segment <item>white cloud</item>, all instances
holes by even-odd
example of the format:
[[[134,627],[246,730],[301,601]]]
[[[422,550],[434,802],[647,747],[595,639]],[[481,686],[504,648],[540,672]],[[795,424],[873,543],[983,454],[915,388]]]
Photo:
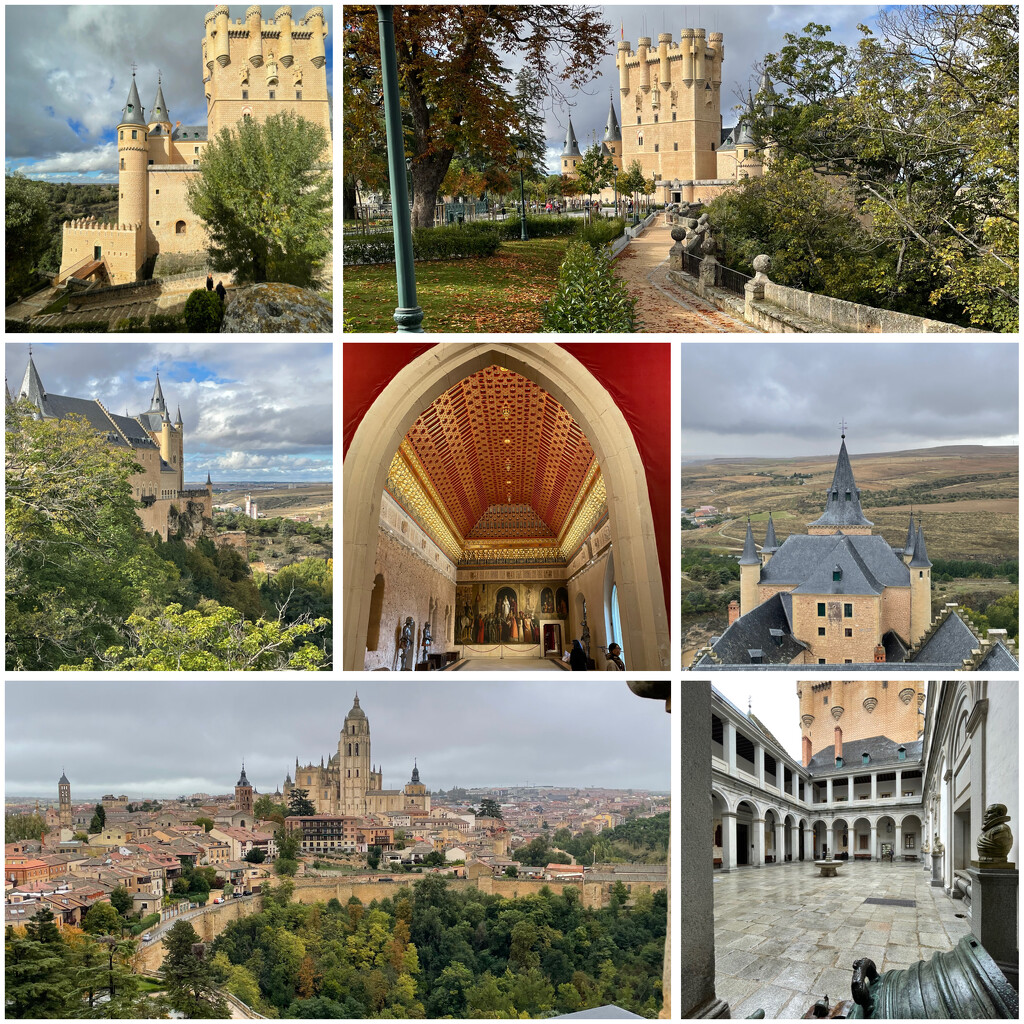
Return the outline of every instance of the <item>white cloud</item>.
[[[40,174],[46,172],[52,173],[70,171],[82,172],[95,171],[114,171],[117,167],[117,144],[112,142],[94,147],[91,151],[81,152],[62,152],[53,157],[28,164],[24,167],[25,173]]]

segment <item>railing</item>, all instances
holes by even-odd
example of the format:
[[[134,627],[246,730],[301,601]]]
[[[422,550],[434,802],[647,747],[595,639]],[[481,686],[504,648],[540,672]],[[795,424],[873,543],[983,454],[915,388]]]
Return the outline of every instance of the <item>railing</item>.
[[[739,272],[720,264],[719,265],[716,284],[721,287],[729,291],[742,297],[745,295],[745,284],[753,279],[752,278]]]
[[[89,263],[94,261],[95,257],[90,255],[84,258],[66,271],[61,271],[52,281],[52,285],[56,287],[64,280],[73,275],[75,271],[85,266]]]
[[[694,278],[699,278],[700,274],[700,268],[703,261],[701,257],[695,256],[694,254],[684,251],[682,254],[682,270]]]

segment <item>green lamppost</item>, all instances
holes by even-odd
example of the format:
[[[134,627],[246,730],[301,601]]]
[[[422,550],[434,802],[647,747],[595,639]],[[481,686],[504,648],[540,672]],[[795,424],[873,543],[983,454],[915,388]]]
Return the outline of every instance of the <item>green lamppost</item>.
[[[406,173],[405,151],[400,106],[400,97],[392,11],[392,5],[376,5],[378,20],[390,185],[391,189],[396,265],[396,278],[399,304],[394,313],[398,333],[422,333],[423,311],[417,303],[416,286]]]
[[[526,225],[526,214],[524,185],[523,162],[526,156],[525,148],[519,147],[516,150],[516,155],[519,163],[521,186],[521,240],[524,241],[528,240]]]

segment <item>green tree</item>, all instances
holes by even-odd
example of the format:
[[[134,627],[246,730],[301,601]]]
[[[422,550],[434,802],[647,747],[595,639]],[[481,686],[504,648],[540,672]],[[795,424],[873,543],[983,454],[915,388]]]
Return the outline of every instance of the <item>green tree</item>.
[[[603,151],[601,145],[596,142],[588,148],[576,168],[576,177],[581,189],[588,197],[588,218],[590,214],[590,200],[594,193],[599,191],[613,181],[616,173],[614,163],[611,157]]]
[[[110,903],[121,917],[126,917],[133,911],[133,902],[131,894],[124,885],[118,885],[110,892]]]
[[[49,229],[49,207],[44,190],[36,183],[16,174],[5,174],[5,294],[7,304],[28,291],[35,284],[37,264],[50,246],[51,236]]]
[[[322,127],[288,113],[280,113],[260,123],[248,118],[233,127],[223,129],[204,151],[200,174],[190,183],[188,200],[191,210],[204,221],[210,239],[209,250],[212,267],[221,272],[233,271],[239,281],[280,281],[304,287],[316,286],[332,249],[331,232],[332,180],[326,134]]]
[[[290,794],[288,800],[288,811],[289,815],[298,816],[305,816],[314,815],[316,812],[315,804],[309,799],[309,791],[306,789],[294,788]]]
[[[41,1018],[58,1019],[68,1016],[73,1004],[70,991],[70,979],[66,960],[67,952],[54,923],[52,913],[44,909],[26,927],[26,937],[20,938],[8,929],[5,944],[5,1017],[10,1018]]]
[[[103,829],[105,825],[106,816],[104,807],[101,803],[97,803],[94,808],[94,813],[90,822],[89,831],[93,834],[99,834]]]
[[[494,798],[487,797],[481,800],[478,814],[480,817],[491,818],[502,820],[503,818],[500,806]]]
[[[634,209],[638,209],[638,194],[645,188],[646,180],[639,160],[633,160],[625,172],[625,176],[619,181],[621,194],[633,195]]]
[[[440,852],[435,850],[427,854],[424,858],[423,862],[425,866],[432,867],[439,867],[444,866],[445,862],[444,855]]]
[[[862,38],[855,49],[832,41],[827,26],[808,24],[802,36],[787,35],[784,48],[765,57],[764,68],[777,85],[756,99],[752,127],[756,140],[822,174],[847,178],[878,247],[871,284],[884,306],[954,318],[977,326],[1014,331],[1018,320],[1018,8],[1010,5],[931,5],[891,9],[880,15],[877,34],[861,25]]]
[[[367,864],[371,871],[375,871],[379,866],[382,853],[382,847],[375,845],[370,845],[367,851]]]
[[[256,800],[254,804],[254,814],[258,820],[274,820],[281,824],[287,813],[287,805],[275,803],[271,797],[267,795],[261,795]]]
[[[181,604],[170,605],[156,615],[132,614],[126,621],[131,634],[129,644],[109,647],[102,657],[108,668],[120,671],[156,670],[168,671],[265,670],[288,668],[314,670],[324,666],[324,651],[309,639],[330,626],[327,619],[288,625],[276,620],[249,621],[237,610],[204,599],[194,610],[183,611]]]
[[[188,921],[178,921],[164,936],[165,958],[160,968],[166,984],[166,998],[168,1005],[188,1019],[207,1018],[224,1018],[230,1016],[229,1008],[216,988],[213,963],[206,946],[200,943],[197,933]]]
[[[91,934],[102,935],[121,935],[122,921],[116,908],[110,903],[106,901],[94,903],[83,917],[83,929]]]
[[[47,830],[45,819],[42,815],[34,814],[21,814],[5,813],[5,842],[10,843],[28,839],[40,840]]]
[[[415,228],[432,225],[437,194],[453,158],[459,154],[487,157],[488,162],[505,167],[512,165],[516,141],[530,130],[514,94],[509,58],[514,57],[532,76],[533,101],[538,105],[565,84],[574,88],[594,78],[600,57],[608,47],[609,27],[594,7],[560,5],[413,5],[393,7],[399,74],[409,120],[406,147],[412,161],[412,221]],[[379,141],[380,59],[376,9],[370,5],[345,6],[344,107],[346,125],[360,129],[353,146]]]
[[[552,333],[585,333],[636,332],[640,325],[635,309],[637,300],[630,293],[625,283],[615,276],[610,249],[606,245],[596,249],[586,242],[577,240],[570,243],[559,271],[558,285],[552,299],[542,305],[542,331]]]
[[[254,847],[242,858],[249,863],[263,863],[266,859],[266,854],[261,848]]]
[[[84,665],[120,639],[124,620],[135,608],[147,608],[169,597],[176,570],[158,558],[146,542],[133,500],[130,476],[139,470],[132,455],[109,444],[83,418],[33,419],[31,404],[22,400],[16,410],[8,410],[5,440],[6,660],[8,669],[51,670],[65,664]]]
[[[204,816],[199,816],[195,818],[195,824],[201,825],[206,833],[208,833],[215,827],[215,823],[211,818]]]

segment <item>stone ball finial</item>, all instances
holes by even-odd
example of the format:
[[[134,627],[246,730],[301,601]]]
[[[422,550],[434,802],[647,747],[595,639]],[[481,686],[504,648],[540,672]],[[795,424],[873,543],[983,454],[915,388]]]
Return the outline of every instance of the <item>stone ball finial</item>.
[[[757,274],[765,273],[769,270],[771,263],[771,259],[768,255],[762,254],[755,257],[753,261],[753,268]]]
[[[984,862],[1006,862],[1006,858],[1013,846],[1013,834],[1007,823],[1010,819],[1006,805],[996,803],[988,806],[983,816],[982,831],[977,843],[979,859]]]
[[[672,238],[675,242],[681,242],[686,236],[686,228],[677,224],[671,229],[670,234]]]

